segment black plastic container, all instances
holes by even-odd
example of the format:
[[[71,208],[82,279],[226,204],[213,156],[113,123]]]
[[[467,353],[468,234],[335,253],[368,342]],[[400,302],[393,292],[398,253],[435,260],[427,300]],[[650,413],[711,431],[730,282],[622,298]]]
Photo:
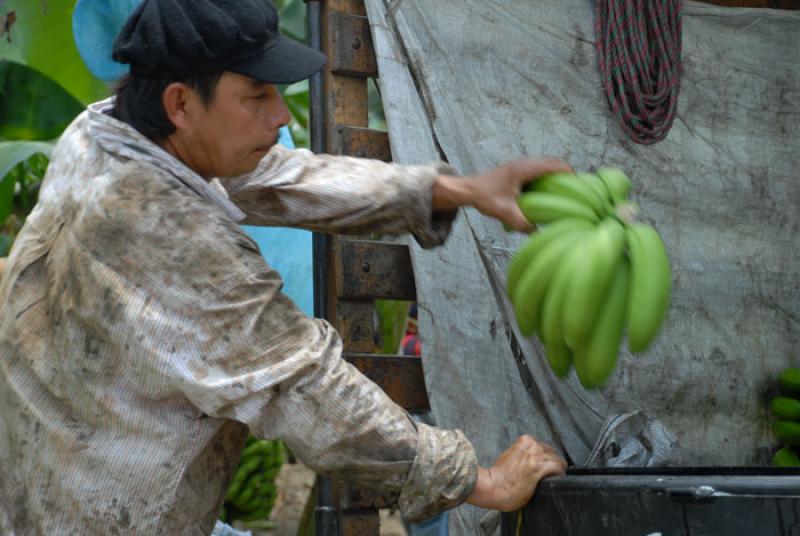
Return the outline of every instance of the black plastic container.
[[[533,499],[522,511],[503,515],[501,535],[616,536],[800,536],[800,469],[758,468],[665,468],[661,469],[635,469],[569,470],[566,476],[550,478],[542,482]]]

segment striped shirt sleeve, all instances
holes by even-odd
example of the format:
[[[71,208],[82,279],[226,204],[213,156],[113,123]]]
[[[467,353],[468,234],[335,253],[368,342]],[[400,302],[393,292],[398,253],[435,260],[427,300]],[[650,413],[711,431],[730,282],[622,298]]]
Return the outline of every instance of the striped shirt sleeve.
[[[245,224],[269,226],[293,226],[321,232],[349,234],[399,234],[411,232],[423,248],[442,244],[448,235],[455,213],[434,213],[432,206],[432,187],[439,174],[457,175],[451,166],[441,162],[417,166],[404,166],[370,159],[316,154],[304,149],[288,149],[276,145],[251,174],[221,180],[232,200],[246,215]]]

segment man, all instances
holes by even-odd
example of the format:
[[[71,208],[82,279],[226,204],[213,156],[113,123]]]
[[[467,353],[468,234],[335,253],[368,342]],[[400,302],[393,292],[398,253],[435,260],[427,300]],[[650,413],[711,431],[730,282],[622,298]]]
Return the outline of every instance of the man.
[[[474,177],[455,178],[444,164],[405,167],[374,161],[290,151],[275,145],[278,129],[290,119],[275,85],[305,79],[323,66],[321,54],[279,36],[276,10],[268,0],[145,0],[129,19],[115,43],[114,58],[131,66],[131,75],[112,100],[94,104],[69,127],[54,150],[38,204],[14,244],[0,290],[0,534],[209,534],[249,430],[258,437],[283,439],[299,458],[316,470],[394,491],[406,519],[421,519],[464,502],[505,511],[518,508],[531,497],[540,478],[564,471],[564,462],[552,449],[524,435],[499,457],[492,469],[481,468],[464,434],[419,424],[341,358],[341,339],[326,322],[306,317],[280,292],[281,282],[237,223],[295,226],[336,233],[413,233],[424,247],[441,244],[457,208],[467,204],[520,230],[531,229],[514,202],[522,184],[546,172],[570,168],[552,159],[520,159]]]

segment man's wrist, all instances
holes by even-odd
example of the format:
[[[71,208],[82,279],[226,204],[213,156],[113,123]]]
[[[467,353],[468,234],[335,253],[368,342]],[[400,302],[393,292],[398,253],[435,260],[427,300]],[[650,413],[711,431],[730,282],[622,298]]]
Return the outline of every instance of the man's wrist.
[[[432,203],[434,212],[452,212],[465,205],[472,205],[474,197],[474,190],[472,181],[468,178],[464,177],[458,177],[447,175],[439,175],[434,183],[432,191],[433,201]]]
[[[466,503],[479,507],[497,509],[494,482],[490,470],[479,466],[478,471],[478,475],[474,489],[467,499]]]

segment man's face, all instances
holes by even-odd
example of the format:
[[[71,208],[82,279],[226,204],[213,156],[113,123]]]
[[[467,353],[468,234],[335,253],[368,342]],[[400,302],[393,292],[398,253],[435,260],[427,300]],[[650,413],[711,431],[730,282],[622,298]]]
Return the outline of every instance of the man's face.
[[[188,159],[187,164],[204,177],[229,177],[247,173],[255,169],[258,163],[277,141],[279,128],[290,121],[290,114],[276,86],[233,73],[225,72],[220,79],[212,100],[208,105],[201,105],[199,96],[194,93],[192,106],[188,108],[186,128],[179,130]]]

